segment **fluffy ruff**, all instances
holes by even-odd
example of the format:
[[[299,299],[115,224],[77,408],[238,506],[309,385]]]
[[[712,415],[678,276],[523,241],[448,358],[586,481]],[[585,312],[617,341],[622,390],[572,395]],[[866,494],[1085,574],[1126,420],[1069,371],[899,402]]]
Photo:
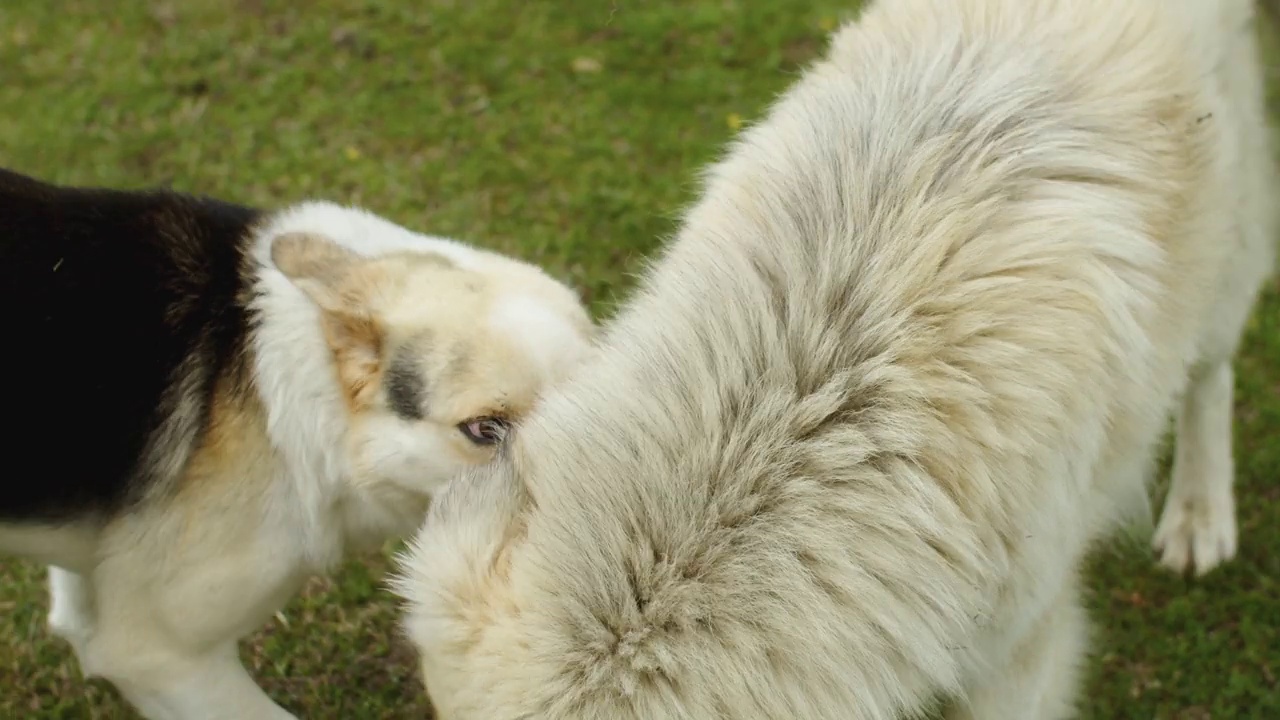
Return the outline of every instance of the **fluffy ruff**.
[[[1071,716],[1088,635],[1076,575],[1087,548],[1145,505],[1153,454],[1171,413],[1179,418],[1173,492],[1157,537],[1167,566],[1204,572],[1232,556],[1236,540],[1231,504],[1231,358],[1259,287],[1273,267],[1277,193],[1265,120],[1261,69],[1247,0],[894,0],[875,3],[835,35],[830,50],[709,170],[703,195],[606,333],[599,353],[532,414],[492,465],[468,473],[441,493],[402,565],[397,587],[407,604],[406,632],[421,652],[423,678],[441,720],[898,719],[942,705],[951,720],[1054,720]]]

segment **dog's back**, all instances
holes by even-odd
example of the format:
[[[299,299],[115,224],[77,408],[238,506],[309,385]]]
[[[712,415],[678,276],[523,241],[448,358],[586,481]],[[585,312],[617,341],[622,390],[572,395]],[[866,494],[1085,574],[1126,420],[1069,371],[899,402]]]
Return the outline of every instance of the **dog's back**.
[[[136,192],[58,187],[8,171],[0,171],[0,306],[5,308],[8,343],[0,363],[0,375],[8,383],[5,446],[10,465],[0,482],[0,520],[46,523],[88,519],[88,515],[116,510],[142,490],[154,475],[176,472],[202,425],[213,378],[242,362],[248,320],[241,299],[244,242],[258,212],[231,204],[166,192]]]
[[[1205,339],[1218,323],[1236,328],[1271,261],[1272,180],[1247,3],[1140,0],[882,0],[836,36],[831,51],[710,172],[706,190],[671,246],[606,334],[598,359],[532,416],[510,447],[511,460],[451,486],[435,504],[402,583],[428,687],[443,720],[515,716],[547,718],[899,718],[923,711],[940,695],[958,699],[951,718],[1045,720],[1069,714],[1085,631],[1074,574],[1085,549],[1141,491],[1155,444],[1193,364],[1231,351]]]

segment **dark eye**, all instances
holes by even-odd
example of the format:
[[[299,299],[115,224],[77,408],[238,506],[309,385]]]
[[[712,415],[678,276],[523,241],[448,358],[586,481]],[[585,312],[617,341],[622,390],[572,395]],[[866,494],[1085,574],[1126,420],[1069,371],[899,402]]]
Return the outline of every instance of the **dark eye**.
[[[505,438],[509,425],[504,419],[493,417],[483,417],[470,420],[458,425],[458,429],[472,442],[478,445],[491,445],[499,443]]]

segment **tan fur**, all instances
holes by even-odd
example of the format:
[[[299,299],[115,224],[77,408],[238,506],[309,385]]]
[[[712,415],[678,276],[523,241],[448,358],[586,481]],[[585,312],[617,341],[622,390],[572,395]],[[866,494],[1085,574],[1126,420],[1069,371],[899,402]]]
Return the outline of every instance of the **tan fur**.
[[[266,433],[265,414],[260,401],[249,387],[245,387],[228,378],[223,378],[216,388],[202,442],[198,444],[186,466],[180,485],[180,492],[218,493],[222,491],[218,484],[227,481],[242,483],[252,478],[261,476],[277,462]]]
[[[1261,71],[1246,0],[881,0],[834,36],[831,48],[710,171],[702,197],[584,368],[535,409],[496,463],[469,472],[442,492],[403,563],[398,589],[408,602],[406,630],[421,652],[423,677],[441,720],[903,719],[945,700],[952,720],[1060,720],[1071,716],[1087,634],[1077,571],[1087,548],[1143,506],[1153,453],[1171,412],[1179,412],[1179,461],[1157,541],[1170,568],[1204,571],[1231,557],[1236,536],[1230,508],[1230,360],[1257,290],[1274,265],[1277,187],[1262,102]]]
[[[377,547],[418,527],[433,492],[461,469],[491,460],[499,446],[475,443],[462,433],[464,423],[493,415],[518,423],[546,391],[591,350],[592,323],[573,291],[530,264],[459,244],[411,234],[376,217],[326,204],[311,204],[273,216],[256,230],[253,262],[245,267],[257,316],[246,362],[221,367],[211,401],[204,398],[198,373],[174,397],[192,441],[155,461],[174,463],[177,482],[157,484],[129,511],[80,527],[0,537],[12,548],[52,547],[50,627],[73,645],[85,674],[110,680],[146,718],[157,720],[286,720],[293,717],[259,689],[238,661],[235,641],[260,626],[286,603],[309,575],[326,572],[350,553]]]
[[[359,256],[322,236],[293,233],[277,238],[272,248],[272,258],[281,271],[297,283],[320,307],[325,336],[335,360],[335,368],[350,410],[354,413],[367,410],[372,406],[382,368],[381,362],[386,330],[381,327],[370,306],[375,297],[393,296],[412,266],[406,267],[399,263],[416,263],[414,255],[401,253],[397,264],[362,262]]]
[[[498,291],[510,292],[518,288],[520,275],[491,277],[481,272],[459,270],[450,260],[434,253],[396,252],[374,258],[363,258],[319,235],[290,234],[276,239],[272,255],[281,271],[296,282],[320,306],[326,338],[335,359],[335,369],[355,425],[378,410],[375,406],[386,366],[386,349],[408,342],[435,376],[431,419],[443,430],[473,418],[489,416],[517,419],[529,411],[543,382],[524,357],[525,351],[503,334],[476,322],[490,313]],[[493,448],[477,447],[458,435],[451,435],[448,447],[462,464],[480,463],[492,457]],[[579,331],[590,332],[589,325],[578,325]]]

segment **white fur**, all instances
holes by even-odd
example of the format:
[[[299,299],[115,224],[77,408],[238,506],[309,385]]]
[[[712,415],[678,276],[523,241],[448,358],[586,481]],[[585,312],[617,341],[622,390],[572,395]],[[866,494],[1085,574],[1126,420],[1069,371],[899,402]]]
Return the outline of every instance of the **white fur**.
[[[332,566],[342,555],[341,516],[335,516],[336,500],[344,493],[343,480],[351,474],[346,455],[346,415],[319,320],[319,309],[297,286],[275,268],[270,258],[273,239],[290,232],[316,233],[369,258],[401,250],[439,253],[466,269],[483,269],[486,263],[505,259],[453,240],[415,233],[366,211],[315,200],[280,212],[261,230],[252,252],[262,266],[260,285],[263,292],[258,304],[262,330],[254,336],[257,387],[268,413],[268,430],[275,445],[286,457],[290,478],[278,488],[285,494],[276,504],[282,511],[300,516],[282,520],[285,526],[306,528],[305,544],[309,562],[319,569]],[[426,455],[430,449],[413,450],[413,440],[398,443],[394,438],[406,430],[389,428],[385,452]],[[423,459],[406,457],[405,464]]]
[[[708,173],[705,193],[583,370],[546,400],[515,436],[505,461],[469,473],[441,492],[403,564],[397,587],[408,603],[406,630],[421,651],[423,675],[440,719],[641,720],[763,719],[902,720],[945,700],[950,720],[1058,720],[1071,716],[1087,634],[1077,575],[1084,552],[1135,508],[1166,421],[1184,392],[1174,488],[1160,533],[1168,565],[1207,568],[1231,555],[1236,540],[1230,505],[1230,359],[1259,285],[1274,265],[1277,190],[1263,108],[1261,72],[1246,0],[881,0],[835,36],[831,48]]]
[[[531,265],[449,240],[416,234],[360,210],[313,201],[282,212],[258,229],[253,251],[260,265],[257,306],[262,322],[253,335],[253,380],[265,413],[266,442],[245,446],[256,455],[230,458],[246,477],[226,477],[236,469],[183,479],[179,487],[148,497],[136,508],[97,527],[27,528],[0,527],[0,547],[59,566],[50,568],[50,629],[71,642],[85,675],[109,679],[144,716],[152,720],[288,720],[293,717],[258,688],[239,661],[236,641],[259,627],[287,602],[309,575],[327,572],[350,550],[370,548],[418,527],[431,494],[460,469],[459,454],[446,448],[447,439],[413,424],[373,413],[353,432],[316,304],[272,263],[271,242],[288,232],[314,233],[368,257],[404,250],[436,253],[490,280],[496,303],[513,294],[533,306],[549,305],[540,325],[523,328],[529,357],[501,356],[520,363],[572,362],[589,348],[589,319],[571,291]],[[185,450],[175,460],[175,471],[191,472]],[[409,308],[402,312],[420,324],[432,321]]]
[[[92,565],[98,538],[94,528],[86,524],[68,524],[58,525],[30,524],[22,525],[3,523],[0,527],[0,548],[5,552],[21,556],[41,564],[54,564],[69,568],[82,569]]]
[[[521,295],[515,295],[499,299],[495,304],[487,321],[502,335],[516,339],[525,350],[529,359],[537,366],[539,375],[549,380],[562,374],[558,366],[566,362],[576,363],[585,357],[585,353],[573,350],[583,347],[574,328],[566,324],[561,316],[535,298]]]

